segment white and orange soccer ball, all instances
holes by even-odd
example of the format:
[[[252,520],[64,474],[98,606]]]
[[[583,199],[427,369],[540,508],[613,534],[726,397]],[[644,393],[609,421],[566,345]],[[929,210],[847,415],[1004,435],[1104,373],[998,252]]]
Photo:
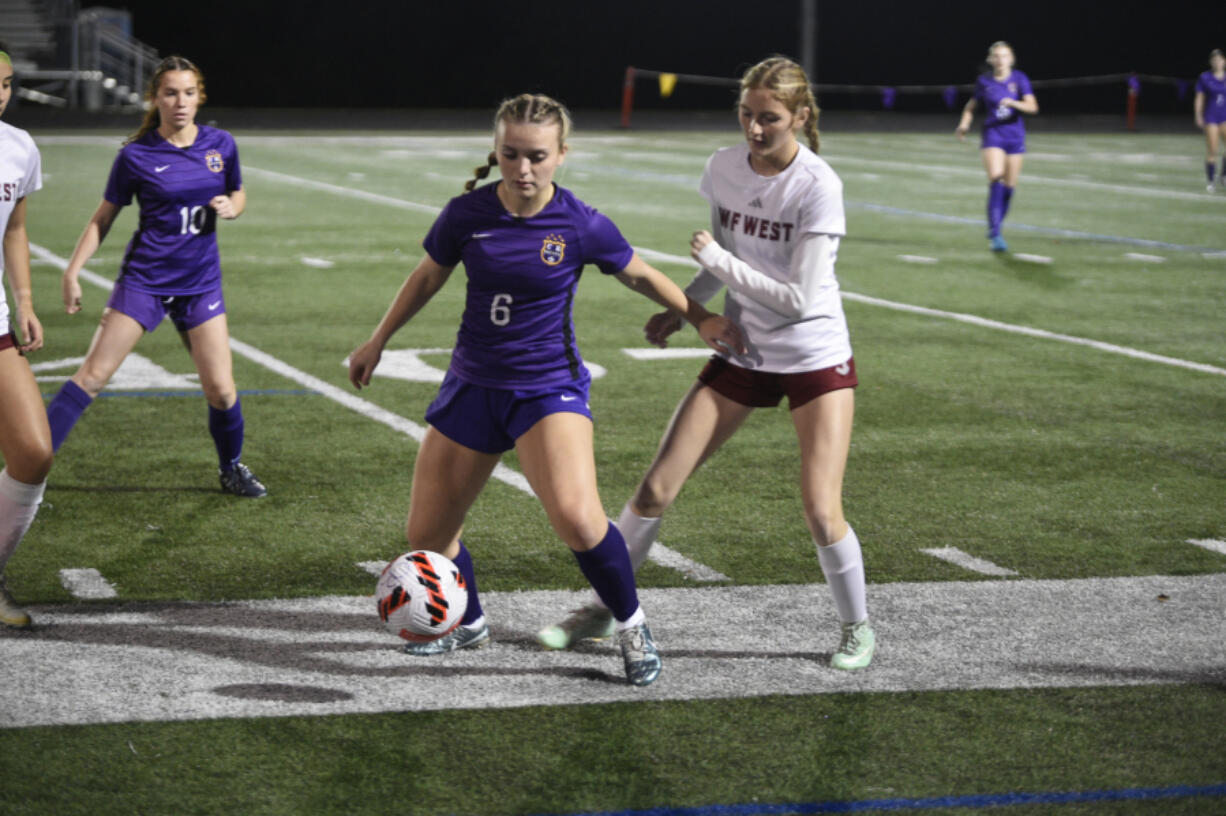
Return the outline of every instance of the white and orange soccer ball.
[[[468,597],[465,581],[456,564],[437,552],[418,550],[405,553],[390,562],[381,573],[376,586],[376,603],[379,616],[391,633],[412,642],[429,642],[445,636],[458,626],[466,610]]]

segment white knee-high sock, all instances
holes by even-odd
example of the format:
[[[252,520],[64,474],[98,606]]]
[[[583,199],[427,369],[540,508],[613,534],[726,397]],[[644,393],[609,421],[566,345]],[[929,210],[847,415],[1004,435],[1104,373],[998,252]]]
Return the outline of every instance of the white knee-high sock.
[[[33,521],[43,497],[46,484],[45,480],[35,485],[27,484],[13,479],[5,469],[0,471],[0,573],[2,573],[9,558],[15,550]]]
[[[623,509],[617,523],[628,548],[632,565],[636,572],[647,559],[650,548],[654,542],[662,521],[661,517],[652,518],[639,516],[631,510],[631,506],[628,502]]]
[[[867,618],[866,590],[864,569],[860,544],[854,530],[849,526],[847,534],[840,540],[828,546],[817,546],[817,554],[821,567],[832,592],[840,619],[845,623],[859,623]]]

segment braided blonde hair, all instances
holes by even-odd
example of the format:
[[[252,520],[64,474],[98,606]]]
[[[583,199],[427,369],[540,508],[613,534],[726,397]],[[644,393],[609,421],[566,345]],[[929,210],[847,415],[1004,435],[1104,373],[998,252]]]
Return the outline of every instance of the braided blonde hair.
[[[807,76],[803,68],[793,60],[782,56],[775,56],[763,60],[746,71],[741,80],[740,87],[742,94],[751,90],[763,89],[771,92],[794,116],[802,109],[808,108],[809,115],[804,124],[805,137],[811,150],[817,154],[820,144],[820,136],[817,125],[820,110],[817,104]]]
[[[559,129],[559,146],[565,146],[572,127],[570,114],[563,104],[546,95],[525,93],[502,101],[494,117],[495,130],[504,123],[535,124],[557,124]],[[491,151],[488,155],[486,164],[474,169],[474,178],[469,180],[464,186],[465,192],[471,192],[480,180],[487,178],[492,167],[498,166],[497,152]]]

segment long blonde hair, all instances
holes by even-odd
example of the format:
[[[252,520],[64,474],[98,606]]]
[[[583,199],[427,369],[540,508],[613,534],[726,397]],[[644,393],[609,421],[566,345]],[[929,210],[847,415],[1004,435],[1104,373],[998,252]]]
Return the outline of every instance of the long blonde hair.
[[[814,153],[818,152],[820,144],[820,134],[817,126],[820,110],[817,104],[808,78],[803,68],[793,60],[782,56],[775,56],[763,60],[746,71],[740,82],[741,95],[750,90],[764,89],[768,91],[794,115],[807,107],[809,115],[804,125],[804,129],[808,145]]]
[[[204,76],[198,67],[188,59],[180,56],[168,56],[160,62],[148,84],[144,96],[147,107],[141,126],[124,141],[125,145],[136,141],[161,125],[160,116],[156,103],[156,96],[163,77],[170,71],[191,71],[196,75],[199,102],[202,106],[206,100]]]
[[[570,114],[563,104],[546,95],[524,93],[503,101],[495,113],[494,120],[495,132],[502,125],[508,123],[531,124],[557,124],[559,128],[559,147],[565,146],[570,134],[572,126]],[[464,186],[465,192],[471,192],[479,181],[487,178],[492,167],[497,166],[497,152],[491,151],[487,158],[487,163],[474,169],[474,178],[469,180]]]

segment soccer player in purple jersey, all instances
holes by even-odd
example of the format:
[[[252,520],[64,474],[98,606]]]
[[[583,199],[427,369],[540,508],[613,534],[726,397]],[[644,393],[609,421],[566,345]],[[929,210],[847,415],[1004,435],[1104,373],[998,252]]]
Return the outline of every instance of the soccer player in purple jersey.
[[[975,109],[982,104],[986,110],[981,139],[981,155],[989,182],[987,206],[987,234],[992,252],[1005,252],[1007,245],[1000,233],[1002,223],[1008,211],[1021,171],[1025,149],[1025,128],[1021,114],[1033,115],[1038,113],[1038,104],[1029,79],[1023,72],[1014,68],[1014,54],[1010,44],[999,40],[990,46],[986,60],[991,70],[978,77],[974,94],[965,106],[955,132],[959,140],[964,140],[970,127]]]
[[[32,624],[29,614],[17,605],[7,589],[4,572],[7,563],[31,525],[41,503],[53,457],[50,434],[39,388],[24,355],[43,347],[43,331],[32,304],[29,245],[26,224],[26,197],[41,187],[40,155],[28,132],[0,122],[0,233],[3,237],[0,264],[12,289],[14,313],[10,315],[3,286],[0,286],[0,451],[5,466],[0,471],[0,627],[27,628]],[[0,115],[4,112],[12,95],[13,66],[4,46],[0,44]]]
[[[198,108],[205,100],[203,75],[191,61],[172,55],[158,65],[146,95],[151,105],[140,129],[127,140],[114,161],[102,201],[82,232],[62,279],[65,308],[70,315],[81,310],[80,271],[97,250],[121,209],[137,197],[141,221],[127,248],[118,277],[84,361],[47,407],[54,447],[57,451],[83,412],[104,387],[145,332],[152,332],[168,314],[193,359],[208,406],[208,425],[219,459],[219,478],[223,492],[254,499],[266,495],[266,489],[240,460],[244,434],[244,420],[234,379],[216,233],[217,219],[235,220],[246,205],[236,145],[228,132],[194,123]]]
[[[462,194],[448,203],[424,239],[426,254],[407,279],[370,338],[350,355],[349,377],[357,389],[367,385],[388,341],[446,282],[457,264],[463,263],[467,278],[466,303],[448,373],[426,415],[429,426],[415,462],[406,530],[409,547],[440,552],[455,562],[466,579],[470,599],[460,627],[438,641],[404,646],[409,654],[426,655],[483,645],[491,636],[478,597],[472,558],[460,538],[465,516],[504,452],[514,447],[528,482],[541,501],[554,530],[572,550],[586,579],[613,613],[627,680],[638,687],[655,681],[662,665],[640,606],[625,540],[606,516],[597,491],[591,414],[587,403],[590,377],[575,344],[572,301],[583,267],[593,264],[631,289],[686,316],[709,346],[744,349],[734,323],[688,299],[672,281],[640,259],[610,220],[552,181],[567,152],[570,118],[564,106],[547,96],[524,94],[505,101],[495,115],[495,149]],[[475,187],[495,164],[501,172],[500,182]]]
[[[1209,56],[1210,70],[1203,72],[1197,79],[1194,103],[1194,114],[1197,127],[1204,131],[1206,146],[1205,168],[1208,193],[1215,190],[1215,166],[1219,149],[1219,143],[1226,142],[1226,56],[1221,49],[1214,49]],[[1226,157],[1224,155],[1218,184],[1226,187]]]

